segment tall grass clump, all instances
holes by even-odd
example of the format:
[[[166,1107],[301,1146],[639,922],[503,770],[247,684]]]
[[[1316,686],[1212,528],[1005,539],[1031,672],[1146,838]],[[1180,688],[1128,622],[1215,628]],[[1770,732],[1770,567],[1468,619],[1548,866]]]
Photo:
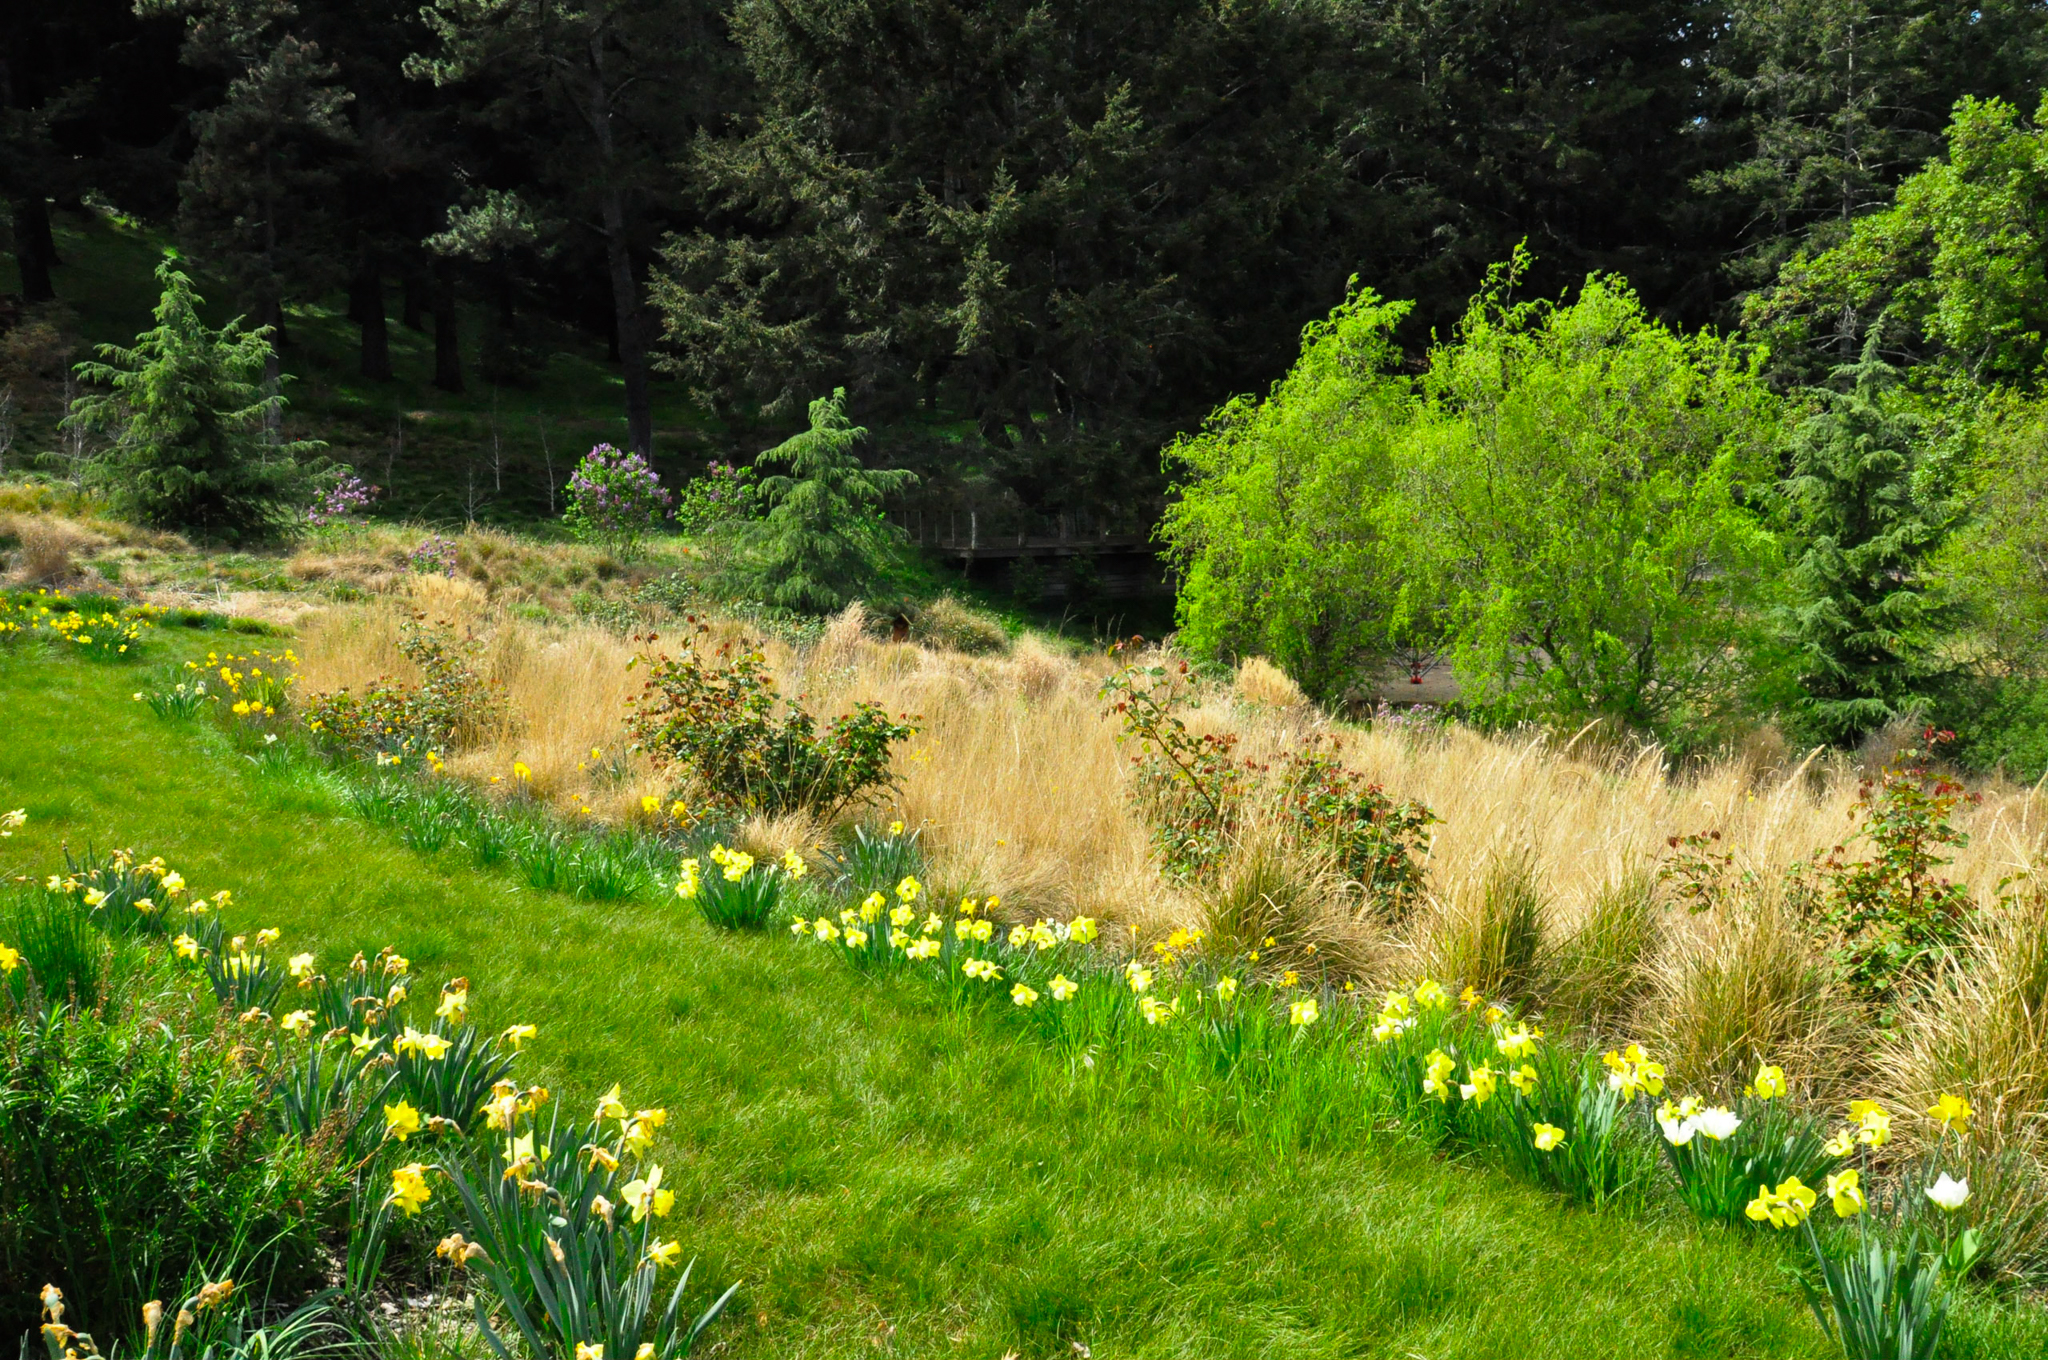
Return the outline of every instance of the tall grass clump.
[[[1653,873],[1639,863],[1599,886],[1582,918],[1560,939],[1543,968],[1549,982],[1547,1009],[1557,1019],[1598,1033],[1609,1030],[1630,1013],[1654,979],[1653,966],[1663,942],[1667,928]]]
[[[1457,980],[1486,995],[1529,999],[1541,990],[1547,897],[1534,856],[1523,848],[1495,853],[1481,877],[1461,883],[1436,904],[1425,941],[1431,973]]]

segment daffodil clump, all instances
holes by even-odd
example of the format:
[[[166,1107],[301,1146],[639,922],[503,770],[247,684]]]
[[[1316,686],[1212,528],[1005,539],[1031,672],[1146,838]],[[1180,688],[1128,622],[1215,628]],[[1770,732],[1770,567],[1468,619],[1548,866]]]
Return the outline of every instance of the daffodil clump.
[[[68,652],[106,661],[135,660],[142,654],[144,635],[155,628],[163,610],[147,605],[112,607],[92,600],[76,599],[42,589],[33,595],[0,598],[0,645],[14,645],[41,640]]]
[[[491,1133],[487,1157],[474,1165],[404,1166],[393,1174],[391,1201],[402,1205],[431,1192],[430,1177],[451,1187],[466,1228],[441,1239],[436,1255],[495,1293],[501,1307],[493,1317],[478,1313],[500,1354],[522,1343],[530,1355],[551,1360],[602,1360],[607,1355],[644,1360],[670,1360],[685,1353],[733,1296],[730,1289],[693,1320],[678,1309],[691,1274],[674,1233],[676,1195],[655,1155],[656,1137],[669,1118],[664,1108],[631,1108],[617,1083],[599,1098],[588,1121],[570,1119],[539,1090],[524,1092],[501,1082],[483,1108]],[[535,1284],[543,1299],[574,1300],[574,1306],[536,1307]],[[666,1271],[674,1281],[657,1296],[656,1279]]]
[[[553,1360],[594,1348],[651,1360],[679,1356],[721,1310],[730,1292],[691,1322],[677,1311],[689,1277],[671,1226],[676,1197],[656,1153],[667,1110],[628,1107],[617,1085],[600,1098],[588,1123],[568,1121],[548,1089],[511,1080],[515,1057],[539,1038],[539,1026],[523,1022],[488,1031],[475,1021],[471,984],[462,976],[422,988],[410,961],[391,947],[326,970],[313,950],[293,950],[274,928],[231,934],[221,915],[235,905],[231,891],[198,892],[167,862],[122,851],[69,864],[41,885],[105,931],[159,944],[207,985],[230,1016],[228,1063],[257,1078],[280,1138],[330,1148],[357,1181],[340,1288],[361,1301],[377,1283],[391,1225],[431,1212],[454,1216],[463,1226],[441,1240],[438,1256],[496,1298],[489,1325],[513,1327],[500,1341]],[[529,1309],[534,1280],[589,1305],[561,1314]],[[34,971],[20,950],[0,944],[0,979]],[[233,1284],[210,1285],[209,1306],[226,1301]],[[675,1281],[658,1299],[651,1286],[661,1271]],[[25,815],[0,820],[11,831]],[[193,1327],[181,1314],[178,1337]]]
[[[184,668],[211,688],[211,696],[232,718],[246,720],[272,718],[288,708],[291,691],[296,684],[298,659],[294,651],[288,648],[278,653],[255,650],[247,654],[209,652],[204,662],[188,661]]]
[[[792,847],[771,864],[759,864],[750,852],[716,843],[708,853],[709,869],[696,856],[682,859],[674,891],[679,899],[694,903],[707,922],[725,929],[763,929],[776,913],[786,888],[804,879],[809,867],[801,851]]]

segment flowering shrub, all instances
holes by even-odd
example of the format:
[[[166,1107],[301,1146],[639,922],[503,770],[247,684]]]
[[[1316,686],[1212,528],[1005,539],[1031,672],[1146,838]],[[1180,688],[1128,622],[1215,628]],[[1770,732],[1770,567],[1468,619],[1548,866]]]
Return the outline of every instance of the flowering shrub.
[[[879,705],[862,702],[818,732],[814,718],[798,704],[781,698],[759,650],[749,650],[735,656],[728,644],[709,662],[690,647],[675,659],[659,653],[649,665],[649,676],[628,723],[635,740],[659,764],[680,763],[720,805],[732,810],[776,815],[802,808],[829,818],[850,806],[878,799],[896,787],[890,766],[892,746],[914,734],[915,726],[890,719]]]
[[[678,527],[688,532],[703,533],[724,524],[751,518],[757,509],[756,489],[757,473],[751,466],[725,463],[714,460],[703,475],[682,485],[674,519]]]
[[[1953,740],[1953,733],[1924,730],[1925,751],[1906,751],[1902,766],[1884,769],[1878,781],[1864,781],[1859,792],[1860,834],[1873,850],[1869,860],[1848,863],[1839,844],[1820,866],[1822,916],[1837,934],[1836,962],[1844,978],[1868,997],[1887,1002],[1904,986],[1930,976],[1962,943],[1975,912],[1968,888],[1940,877],[1937,871],[1949,862],[1939,851],[1968,845],[1968,836],[1951,825],[1950,814],[1967,796],[1961,784],[1931,771],[1924,761],[1937,745]]]
[[[1303,840],[1328,846],[1336,855],[1343,872],[1371,906],[1392,919],[1399,920],[1420,899],[1424,889],[1424,859],[1429,847],[1428,828],[1440,821],[1428,807],[1413,801],[1396,802],[1377,784],[1344,767],[1337,758],[1338,744],[1332,739],[1328,753],[1312,744],[1307,751],[1289,754],[1280,777],[1282,807]]]
[[[346,689],[315,695],[306,708],[306,727],[323,746],[360,757],[375,756],[381,764],[397,763],[410,756],[464,748],[504,719],[502,696],[470,666],[466,654],[469,648],[445,629],[416,617],[401,625],[400,648],[422,673],[421,684],[409,688],[380,679],[359,697]]]
[[[1368,903],[1392,917],[1402,916],[1422,892],[1429,827],[1439,821],[1431,810],[1416,802],[1396,802],[1381,788],[1341,765],[1334,742],[1289,755],[1278,774],[1236,757],[1234,734],[1191,732],[1178,713],[1194,704],[1194,687],[1186,661],[1171,665],[1129,666],[1105,679],[1099,692],[1123,727],[1117,741],[1134,741],[1132,795],[1152,827],[1155,846],[1168,873],[1200,881],[1215,873],[1255,797],[1275,803],[1299,842],[1328,849]]]
[[[343,472],[318,497],[305,513],[308,526],[319,528],[350,522],[379,495],[379,488],[365,483],[351,472]]]
[[[440,574],[453,579],[457,564],[457,549],[453,540],[437,535],[430,535],[410,551],[407,557],[407,568],[414,573],[426,575]]]
[[[624,556],[631,554],[648,531],[661,525],[674,498],[660,483],[659,477],[639,453],[625,453],[607,444],[596,445],[579,463],[568,482],[568,503],[562,520],[577,538],[601,543]]]

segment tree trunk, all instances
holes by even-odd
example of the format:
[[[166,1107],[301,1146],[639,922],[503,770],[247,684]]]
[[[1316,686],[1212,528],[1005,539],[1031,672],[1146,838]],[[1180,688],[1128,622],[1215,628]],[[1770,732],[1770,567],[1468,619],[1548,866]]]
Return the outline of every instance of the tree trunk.
[[[604,37],[600,30],[592,34],[589,45],[588,121],[596,141],[602,180],[600,209],[606,242],[607,268],[613,296],[616,336],[625,393],[629,443],[644,458],[652,455],[652,430],[646,331],[629,248],[626,195],[618,180],[605,70]]]
[[[50,272],[54,252],[44,247],[50,239],[47,205],[39,194],[13,201],[14,233],[14,251],[20,276],[23,300],[29,304],[54,300],[55,294]]]
[[[417,333],[423,333],[425,329],[423,316],[431,307],[429,288],[425,280],[412,270],[407,270],[402,279],[403,295],[401,323],[407,328]]]
[[[459,393],[464,390],[457,339],[456,295],[453,262],[445,259],[436,261],[433,270],[433,294],[435,325],[435,369],[434,386],[446,392]]]
[[[351,285],[351,311],[360,328],[360,374],[367,379],[383,381],[392,378],[382,279],[375,254],[366,247],[360,254],[357,274]]]

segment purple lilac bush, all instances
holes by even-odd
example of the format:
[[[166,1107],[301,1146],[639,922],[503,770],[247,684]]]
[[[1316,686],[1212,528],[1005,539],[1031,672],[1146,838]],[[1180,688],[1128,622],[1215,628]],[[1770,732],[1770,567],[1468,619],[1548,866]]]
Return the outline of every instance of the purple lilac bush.
[[[315,528],[349,522],[379,494],[379,488],[366,483],[352,473],[342,475],[336,483],[323,492],[305,514],[308,525]]]
[[[647,532],[662,524],[674,499],[646,460],[639,454],[623,452],[607,444],[599,444],[582,459],[570,477],[568,505],[562,520],[577,538],[599,542],[622,555],[631,555]]]

